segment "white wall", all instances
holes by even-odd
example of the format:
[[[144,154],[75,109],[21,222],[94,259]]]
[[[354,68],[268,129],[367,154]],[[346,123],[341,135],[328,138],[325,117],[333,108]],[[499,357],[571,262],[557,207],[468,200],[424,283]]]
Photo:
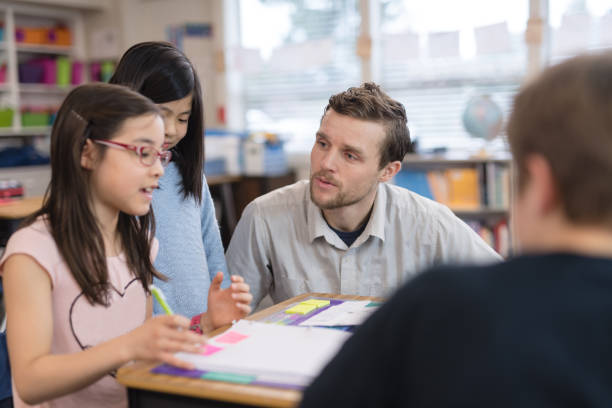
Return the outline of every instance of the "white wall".
[[[166,40],[166,26],[171,25],[189,23],[212,23],[213,12],[212,8],[213,2],[208,0],[123,0],[118,2],[120,5],[125,48],[138,42],[156,40]]]
[[[87,45],[90,56],[96,56],[96,50],[90,46],[92,37],[104,30],[116,30],[118,37],[118,52],[115,58],[119,58],[123,52],[133,44],[144,41],[167,41],[166,28],[171,25],[179,25],[187,23],[212,23],[214,37],[218,37],[222,37],[222,24],[217,22],[222,0],[109,0],[112,4],[103,12],[86,12]],[[218,80],[215,70],[209,62],[214,62],[217,50],[222,48],[215,38],[207,48],[211,54],[208,60],[204,60],[201,56],[187,54],[195,66],[203,86],[206,128],[216,127],[220,125],[216,119],[218,100],[223,100],[224,87]]]
[[[37,5],[52,6],[56,7],[56,6],[69,8],[73,8],[93,10],[102,10],[108,8],[113,0],[11,0],[15,3],[20,3]]]

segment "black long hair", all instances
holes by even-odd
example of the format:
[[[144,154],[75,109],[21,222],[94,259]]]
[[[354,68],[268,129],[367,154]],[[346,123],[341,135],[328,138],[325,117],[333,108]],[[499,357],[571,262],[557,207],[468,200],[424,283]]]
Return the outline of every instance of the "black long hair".
[[[122,56],[109,83],[125,85],[147,97],[157,104],[165,103],[181,99],[192,93],[192,105],[185,137],[173,149],[173,158],[182,176],[181,190],[185,198],[192,196],[200,203],[202,194],[204,151],[204,119],[201,87],[198,77],[192,64],[184,54],[170,43],[162,42],[143,42],[132,46]]]
[[[109,282],[105,247],[103,237],[90,204],[89,171],[81,167],[82,150],[87,140],[112,139],[127,119],[149,114],[160,115],[159,109],[151,101],[126,87],[99,83],[79,86],[69,93],[59,109],[51,134],[51,180],[46,192],[42,208],[24,221],[24,227],[31,224],[41,215],[48,224],[55,242],[72,275],[90,302],[107,305],[111,288]],[[151,245],[155,230],[154,214],[150,211],[141,217],[119,212],[117,229],[129,269],[142,284],[146,292],[154,276],[165,281],[166,277],[156,270],[150,260]],[[107,147],[96,145],[103,155]]]

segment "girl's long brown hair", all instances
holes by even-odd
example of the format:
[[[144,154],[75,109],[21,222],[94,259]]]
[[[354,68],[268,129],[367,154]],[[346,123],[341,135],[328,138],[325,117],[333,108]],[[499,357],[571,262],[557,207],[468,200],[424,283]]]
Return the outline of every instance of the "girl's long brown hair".
[[[30,225],[41,215],[48,224],[59,251],[86,298],[93,304],[108,305],[111,287],[109,281],[103,237],[90,204],[89,171],[81,167],[81,153],[87,139],[112,139],[125,121],[130,118],[150,114],[159,115],[158,108],[148,99],[125,87],[100,83],[79,86],[68,94],[59,110],[51,135],[51,181],[47,189],[42,208],[25,221],[23,225]],[[154,216],[152,211],[143,216],[135,216],[120,212],[117,227],[125,257],[130,270],[142,284],[146,293],[154,275],[163,280],[166,278],[153,267],[150,257],[151,245],[155,230]],[[101,151],[102,160],[106,147],[95,144]]]
[[[176,164],[181,174],[181,190],[185,199],[192,196],[197,203],[201,203],[202,197],[204,154],[204,118],[201,86],[196,71],[189,59],[179,50],[169,43],[150,41],[136,44],[127,50],[121,58],[112,77],[109,82],[127,86],[147,97],[157,104],[167,103],[183,98],[192,93],[192,105],[185,137],[173,149],[173,160]]]

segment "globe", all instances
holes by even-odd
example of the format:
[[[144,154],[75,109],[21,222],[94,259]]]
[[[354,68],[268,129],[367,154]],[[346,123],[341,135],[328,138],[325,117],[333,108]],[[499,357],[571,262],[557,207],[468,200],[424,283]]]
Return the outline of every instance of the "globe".
[[[473,137],[491,140],[500,132],[503,121],[503,116],[500,107],[491,99],[489,95],[480,95],[471,98],[468,102],[462,117],[464,126],[467,132]]]

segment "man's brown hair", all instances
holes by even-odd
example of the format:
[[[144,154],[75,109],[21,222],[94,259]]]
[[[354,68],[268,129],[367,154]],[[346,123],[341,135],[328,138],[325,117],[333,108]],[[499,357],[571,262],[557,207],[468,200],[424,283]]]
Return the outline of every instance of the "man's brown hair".
[[[388,163],[394,161],[401,161],[411,149],[411,144],[405,109],[401,103],[391,98],[374,83],[368,82],[359,87],[352,87],[345,91],[330,97],[329,102],[324,111],[324,115],[330,108],[340,114],[359,119],[381,123],[386,131],[385,138],[381,147],[381,155],[379,168],[383,168]]]
[[[508,124],[508,138],[517,168],[519,191],[528,179],[525,164],[530,154],[541,154],[549,163],[566,216],[570,222],[585,224],[606,223],[612,226],[612,52],[576,57],[546,70],[542,75],[518,94],[515,99],[513,111]]]

